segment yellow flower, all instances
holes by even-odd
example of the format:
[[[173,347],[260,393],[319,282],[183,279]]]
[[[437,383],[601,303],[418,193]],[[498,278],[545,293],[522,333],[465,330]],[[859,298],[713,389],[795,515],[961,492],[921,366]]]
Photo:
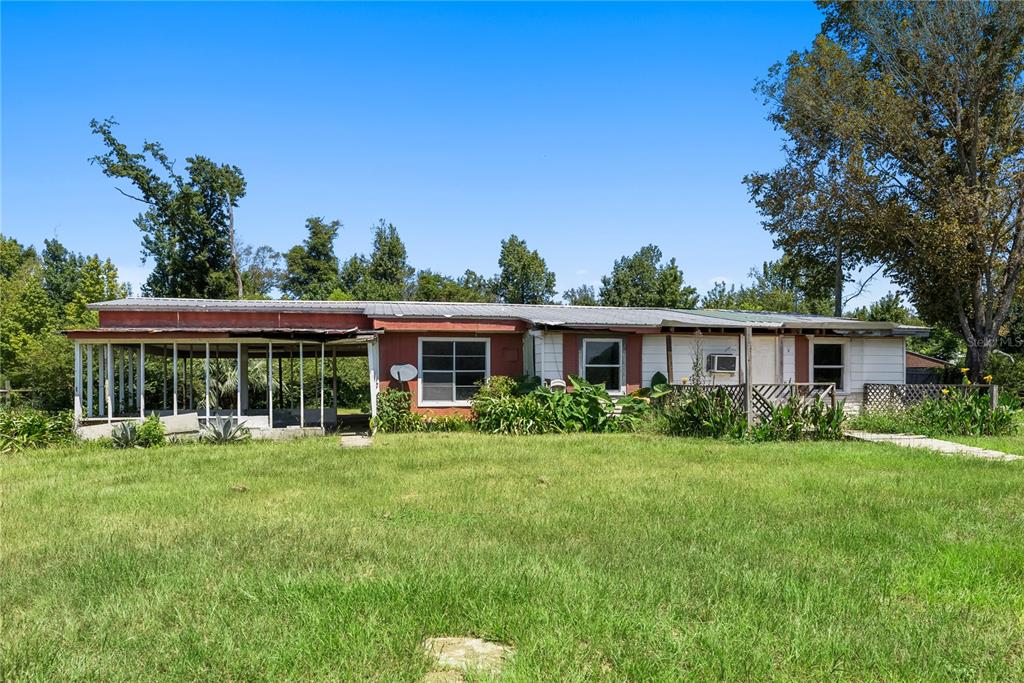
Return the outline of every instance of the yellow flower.
[[[943,395],[948,395],[949,393],[949,389],[947,388],[943,388],[941,391]]]
[[[990,374],[988,374],[983,377],[983,378],[986,383],[990,383],[994,377]]]
[[[972,383],[970,379],[964,378],[964,384],[969,385],[973,384]]]
[[[969,372],[969,368],[965,367],[960,368],[960,369],[963,374],[967,374]]]

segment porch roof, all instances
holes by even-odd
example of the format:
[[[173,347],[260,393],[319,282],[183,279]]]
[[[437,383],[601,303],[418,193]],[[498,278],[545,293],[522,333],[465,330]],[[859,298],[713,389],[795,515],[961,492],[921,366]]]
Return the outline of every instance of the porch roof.
[[[217,327],[107,327],[65,331],[66,335],[73,339],[102,339],[107,340],[144,338],[149,339],[195,339],[199,340],[255,338],[288,341],[328,342],[346,339],[364,338],[368,340],[375,336],[375,331],[356,328],[342,329],[259,328]]]

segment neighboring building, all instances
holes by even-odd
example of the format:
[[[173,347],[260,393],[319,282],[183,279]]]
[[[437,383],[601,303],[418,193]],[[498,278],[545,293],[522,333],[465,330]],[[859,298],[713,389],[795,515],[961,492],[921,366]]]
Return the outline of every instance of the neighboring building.
[[[908,350],[906,354],[906,384],[931,384],[942,383],[946,377],[948,369],[953,367],[951,363],[934,357]]]
[[[373,410],[378,390],[399,385],[390,372],[398,365],[413,365],[418,376],[406,384],[419,413],[465,412],[479,382],[493,375],[537,375],[547,382],[578,374],[619,394],[649,385],[657,372],[676,384],[690,381],[697,363],[709,384],[744,384],[748,373],[752,384],[833,383],[850,405],[860,403],[864,383],[904,383],[906,375],[905,337],[928,335],[928,328],[809,315],[737,311],[490,304],[480,303],[263,301],[132,298],[91,305],[99,312],[100,328],[67,332],[76,343],[76,411],[84,420],[109,421],[151,413],[199,412],[201,418],[222,414],[243,415],[251,426],[330,425],[336,413],[331,402],[334,358],[358,355],[368,359]],[[218,388],[218,400],[206,400],[208,363],[234,365],[240,378],[233,395]],[[287,394],[282,378],[294,378],[297,365],[301,396]]]

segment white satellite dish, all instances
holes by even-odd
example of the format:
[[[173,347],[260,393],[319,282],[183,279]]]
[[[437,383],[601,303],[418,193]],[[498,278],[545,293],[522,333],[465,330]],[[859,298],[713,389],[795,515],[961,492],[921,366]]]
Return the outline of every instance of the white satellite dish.
[[[418,373],[417,368],[410,364],[397,364],[390,367],[390,374],[392,378],[400,382],[407,382],[416,378]]]

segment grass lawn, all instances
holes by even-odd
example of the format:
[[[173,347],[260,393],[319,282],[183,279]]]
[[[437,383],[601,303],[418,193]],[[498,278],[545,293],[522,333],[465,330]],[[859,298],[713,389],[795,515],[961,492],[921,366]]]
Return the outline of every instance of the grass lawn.
[[[518,650],[505,672],[505,680],[847,679],[1024,679],[1024,467],[863,443],[751,445],[681,440],[639,435],[502,438],[467,433],[379,437],[371,449],[339,449],[332,438],[226,447],[191,445],[125,453],[91,448],[23,454],[2,459],[0,677],[45,680],[351,680],[417,681],[431,666],[418,650],[424,636],[477,635],[511,644]]]
[[[980,437],[958,436],[947,436],[937,437],[946,440],[1005,452],[1020,455],[1024,455],[1024,435],[1019,434],[1008,436],[984,436]]]

